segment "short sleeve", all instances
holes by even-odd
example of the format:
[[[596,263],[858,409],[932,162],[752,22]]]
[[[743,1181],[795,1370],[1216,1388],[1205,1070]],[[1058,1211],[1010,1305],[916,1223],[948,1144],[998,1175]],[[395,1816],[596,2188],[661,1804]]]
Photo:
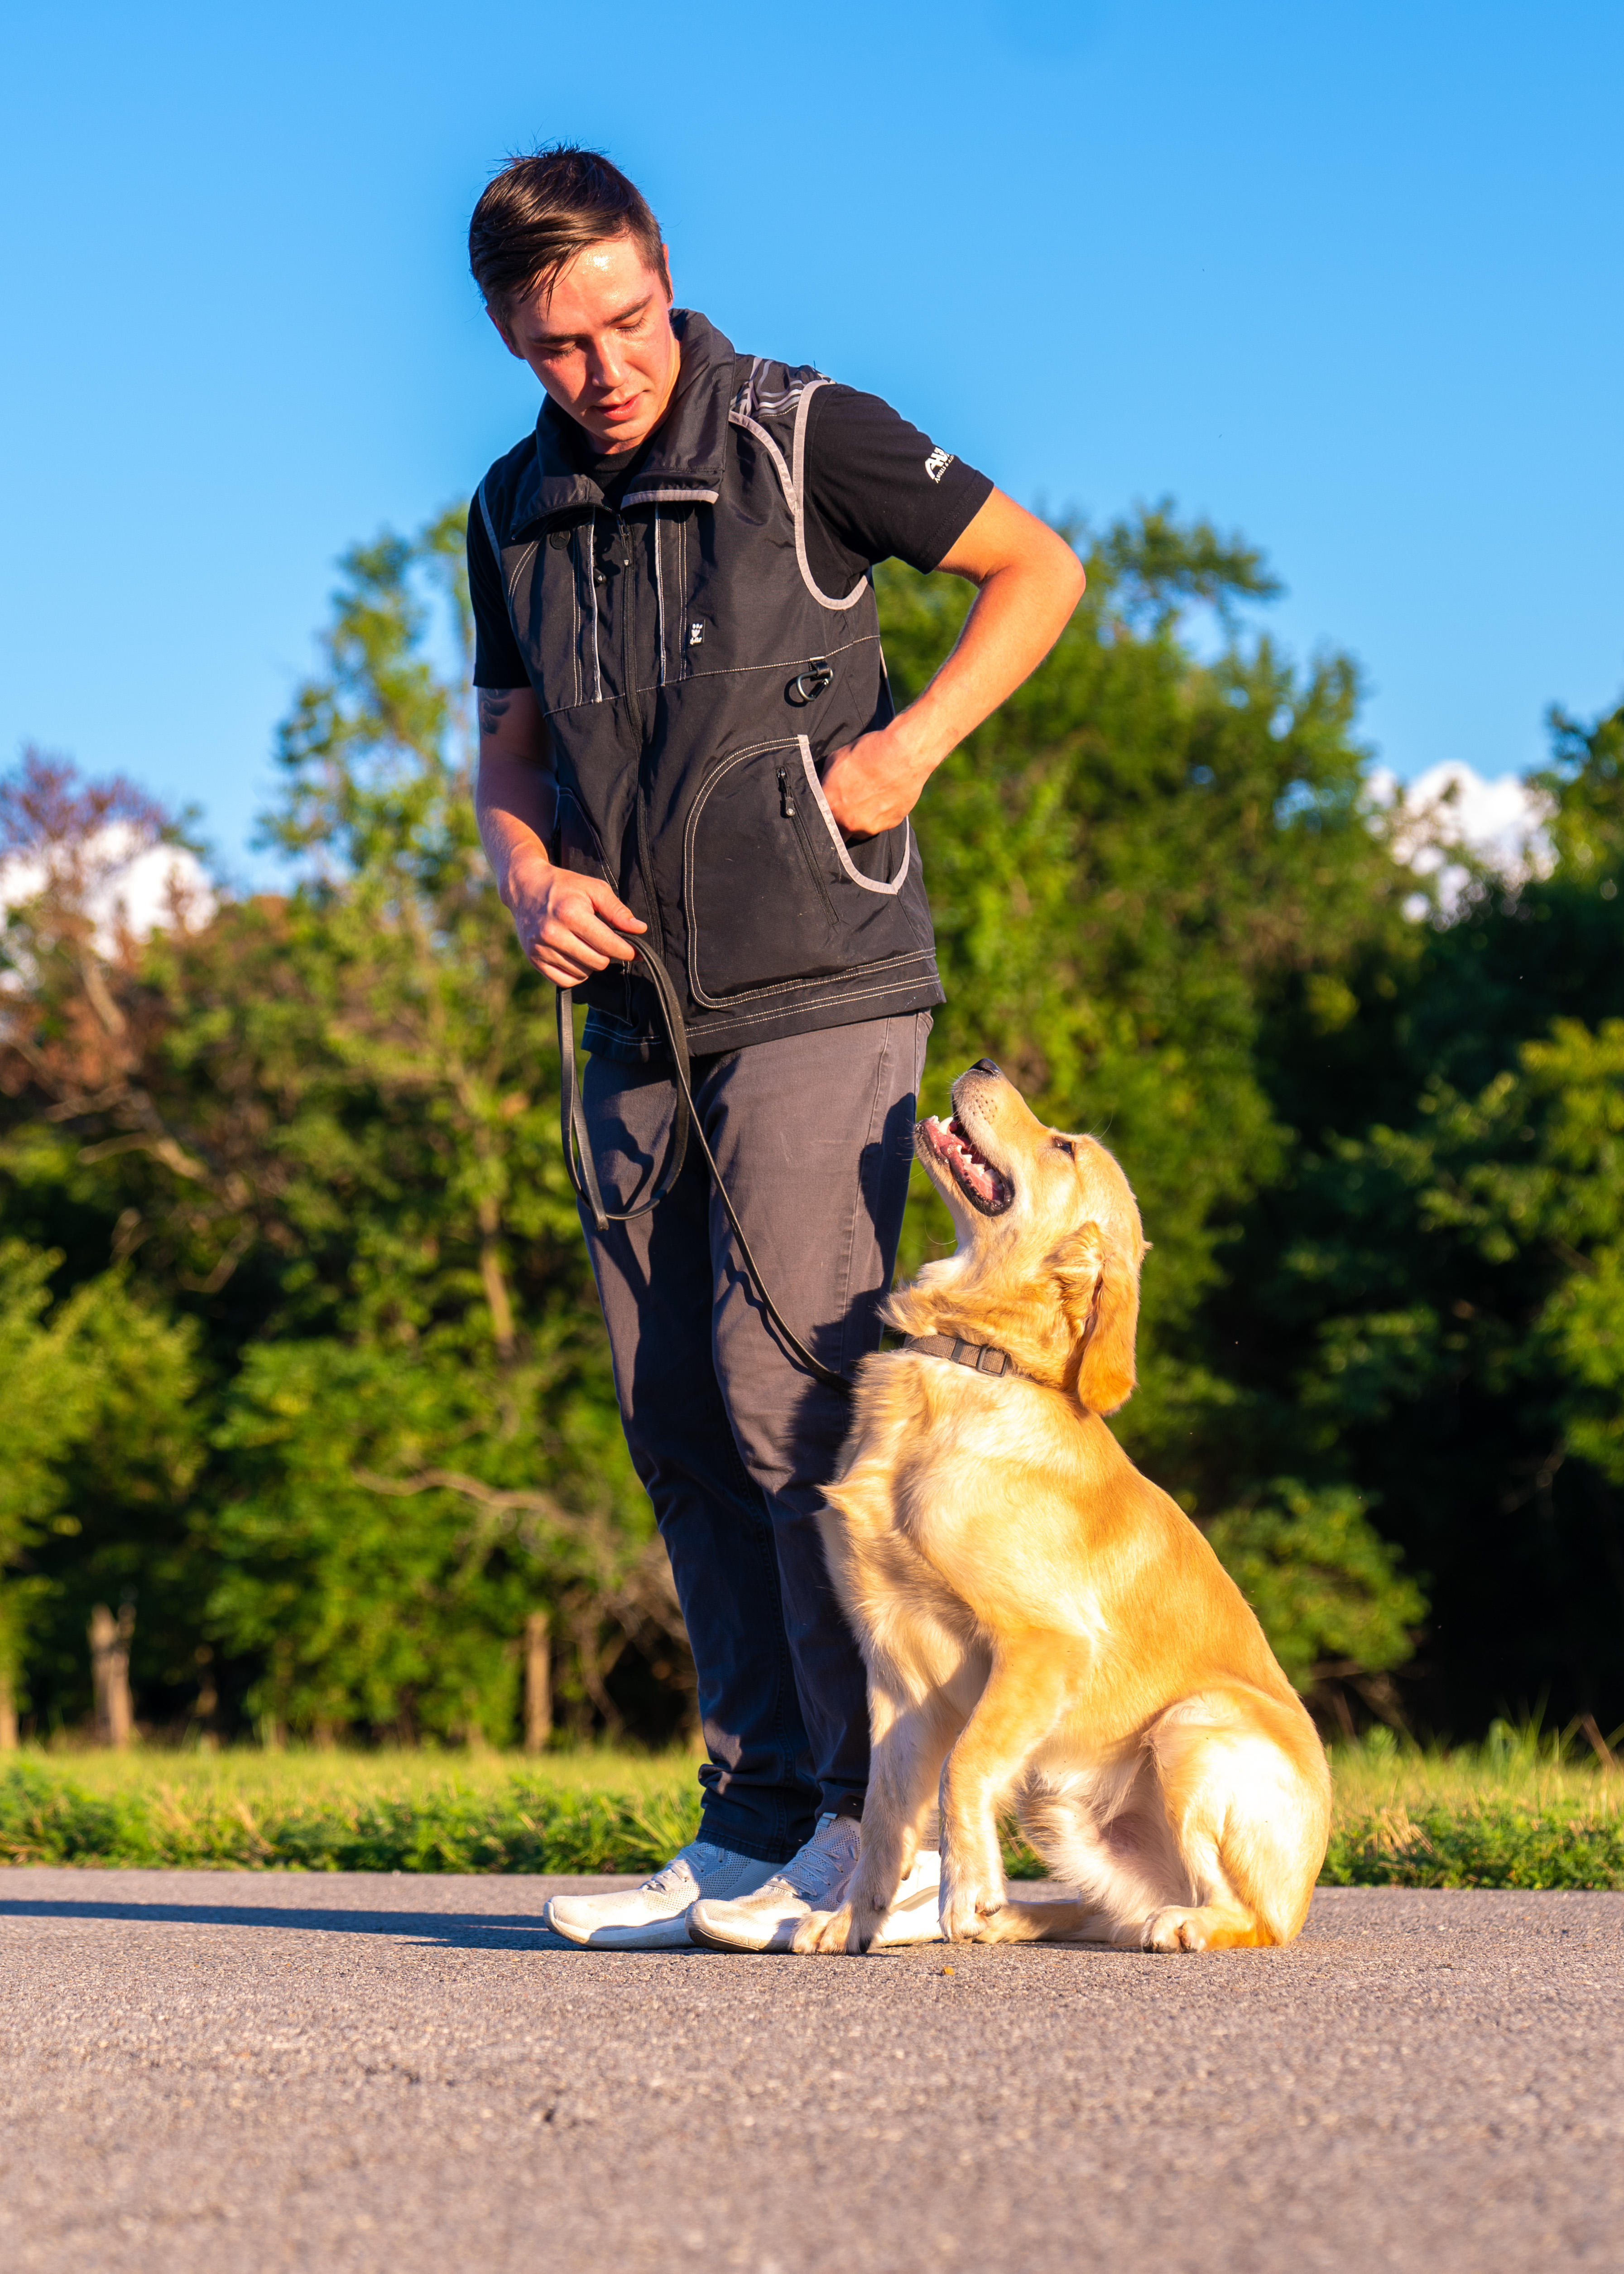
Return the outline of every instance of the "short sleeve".
[[[922,571],[935,570],[993,491],[994,482],[914,426],[880,398],[836,383],[818,387],[808,409],[805,476],[808,561],[823,590],[843,595],[874,561],[895,557]]]
[[[494,689],[521,688],[530,683],[512,629],[501,576],[477,495],[471,505],[468,523],[467,553],[470,591],[476,635],[474,685]]]

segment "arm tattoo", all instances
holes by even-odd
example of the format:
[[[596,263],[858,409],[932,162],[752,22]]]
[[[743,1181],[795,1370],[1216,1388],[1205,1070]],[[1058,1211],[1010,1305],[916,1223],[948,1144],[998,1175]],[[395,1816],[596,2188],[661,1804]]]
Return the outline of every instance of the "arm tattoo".
[[[512,698],[511,690],[478,689],[477,693],[478,721],[482,734],[496,735],[502,719],[510,707]]]

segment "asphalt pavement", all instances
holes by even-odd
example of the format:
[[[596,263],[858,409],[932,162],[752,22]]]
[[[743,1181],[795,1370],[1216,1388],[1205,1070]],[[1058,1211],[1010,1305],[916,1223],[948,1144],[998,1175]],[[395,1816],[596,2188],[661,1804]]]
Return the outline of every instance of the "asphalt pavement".
[[[546,1894],[620,1881],[44,1870],[0,1870],[0,2264],[10,2274],[229,2274],[285,2268],[444,2274],[646,2268],[669,2274],[897,2269],[1287,2270],[1624,2268],[1624,1894],[1322,1891],[1300,1942],[1286,1951],[1163,1957],[1077,1948],[917,1948],[863,1960],[582,1953],[537,1924]]]

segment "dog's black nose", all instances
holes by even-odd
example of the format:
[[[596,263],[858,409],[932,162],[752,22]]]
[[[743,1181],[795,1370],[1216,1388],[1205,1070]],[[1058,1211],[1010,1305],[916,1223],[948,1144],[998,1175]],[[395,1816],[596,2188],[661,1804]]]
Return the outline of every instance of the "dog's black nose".
[[[973,1070],[994,1075],[1000,1074],[1001,1070],[996,1063],[989,1058],[983,1058],[976,1062]]]

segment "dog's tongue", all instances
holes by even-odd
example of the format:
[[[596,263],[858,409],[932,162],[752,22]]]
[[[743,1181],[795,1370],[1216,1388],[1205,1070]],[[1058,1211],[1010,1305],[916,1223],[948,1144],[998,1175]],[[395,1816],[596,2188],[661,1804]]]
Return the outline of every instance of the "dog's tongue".
[[[970,1141],[956,1118],[945,1124],[933,1115],[930,1122],[942,1152],[953,1161],[960,1175],[989,1205],[996,1207],[1000,1196],[997,1174]]]

